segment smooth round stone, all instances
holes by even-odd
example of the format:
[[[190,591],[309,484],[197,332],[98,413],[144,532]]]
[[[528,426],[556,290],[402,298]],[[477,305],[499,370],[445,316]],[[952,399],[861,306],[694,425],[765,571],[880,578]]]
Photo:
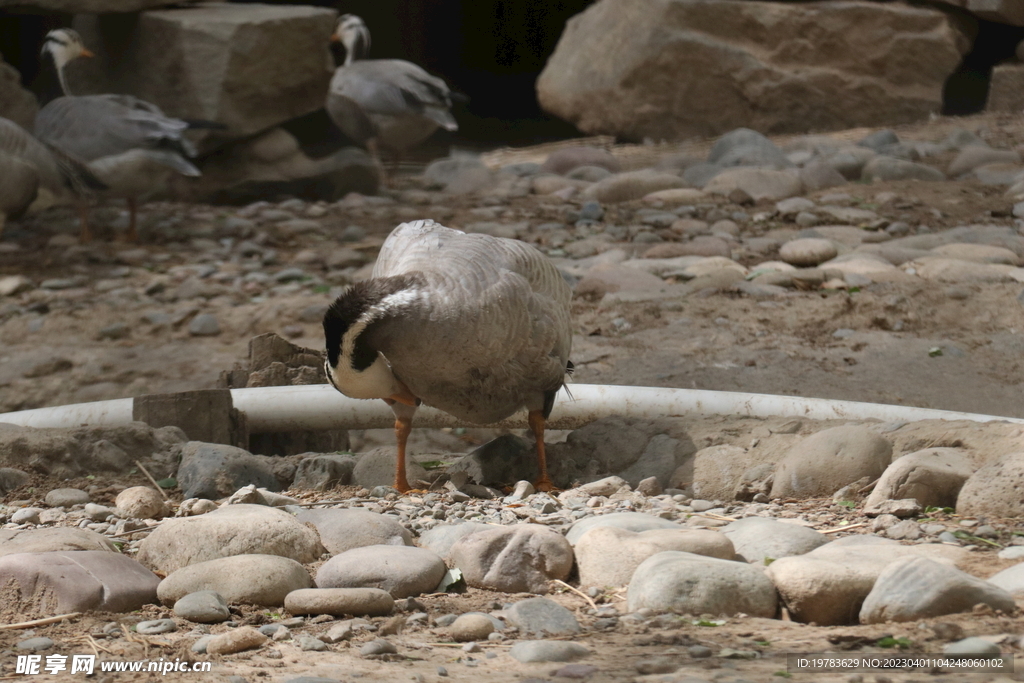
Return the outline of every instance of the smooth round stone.
[[[587,656],[590,652],[587,648],[577,643],[562,641],[550,641],[540,640],[538,641],[521,641],[517,643],[510,649],[509,654],[516,660],[524,663],[541,662],[565,662]]]
[[[55,643],[52,639],[45,637],[34,637],[18,642],[16,647],[20,650],[40,651],[49,649],[53,647]]]
[[[313,615],[326,614],[336,616],[348,615],[355,616],[383,616],[391,613],[394,608],[394,600],[390,593],[384,590],[375,588],[311,588],[292,591],[285,596],[284,607],[290,614],[301,615]]]
[[[520,633],[553,636],[564,636],[579,633],[580,627],[575,617],[568,609],[549,599],[540,597],[520,601],[514,604],[506,610],[506,617],[509,623],[519,628]]]
[[[297,635],[294,640],[302,651],[323,651],[327,649],[327,644],[319,639],[309,635]]]
[[[970,637],[946,645],[943,650],[943,654],[950,656],[970,657],[971,656],[988,656],[1001,654],[1001,649],[997,644],[982,638],[974,637]]]
[[[128,517],[139,519],[159,519],[167,515],[167,507],[160,493],[149,487],[140,486],[131,487],[120,492],[117,497],[115,503],[116,507]]]
[[[997,555],[999,558],[1011,560],[1024,558],[1024,546],[1010,546],[1000,551]]]
[[[229,654],[261,646],[268,638],[253,627],[245,626],[213,637],[207,644],[207,653],[212,654]]]
[[[221,333],[221,329],[218,320],[214,315],[207,313],[202,313],[194,317],[189,325],[189,333],[194,336],[215,336]]]
[[[377,639],[362,646],[359,651],[362,656],[367,656],[387,654],[396,654],[398,651],[396,646],[387,640],[381,639]]]
[[[82,490],[73,488],[61,488],[52,490],[45,495],[44,502],[51,507],[59,507],[68,508],[77,505],[83,505],[90,502],[90,497],[88,493]]]
[[[43,511],[39,508],[30,507],[28,508],[20,508],[12,514],[10,521],[15,524],[24,524],[28,523],[35,524],[40,524],[39,512]]]
[[[471,642],[485,639],[496,629],[488,616],[480,614],[462,614],[448,627],[453,640],[457,642]]]
[[[105,506],[99,505],[92,503],[87,503],[84,509],[89,518],[95,522],[104,522],[110,515],[115,514],[115,511]]]
[[[169,619],[162,619],[139,622],[136,626],[136,632],[140,634],[149,635],[160,634],[175,631],[177,627],[174,621]]]
[[[186,595],[175,602],[173,609],[176,616],[198,623],[218,623],[226,620],[231,616],[226,602],[220,594],[212,590],[195,591]]]
[[[838,253],[836,246],[829,240],[818,238],[799,238],[786,243],[779,249],[779,256],[782,261],[798,267],[812,267],[836,257]]]
[[[385,590],[397,598],[408,597],[431,591],[437,586],[447,571],[444,561],[433,552],[419,547],[386,545],[374,545],[352,549],[335,556],[318,569],[315,583],[322,588],[377,588]]]

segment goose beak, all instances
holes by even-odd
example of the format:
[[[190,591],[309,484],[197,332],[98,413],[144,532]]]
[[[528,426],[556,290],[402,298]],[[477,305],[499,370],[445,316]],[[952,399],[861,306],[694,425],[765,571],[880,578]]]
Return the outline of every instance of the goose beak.
[[[96,56],[93,52],[85,48],[82,48],[80,55],[82,57],[92,58]]]
[[[332,34],[330,38],[330,42],[335,43],[341,43],[341,38],[336,32]]]

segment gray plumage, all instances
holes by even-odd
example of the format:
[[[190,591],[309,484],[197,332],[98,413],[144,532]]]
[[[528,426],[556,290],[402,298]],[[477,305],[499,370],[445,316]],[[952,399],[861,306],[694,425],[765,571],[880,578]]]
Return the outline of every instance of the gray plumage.
[[[403,303],[365,331],[368,344],[385,355],[396,377],[424,402],[470,422],[485,424],[503,419],[523,408],[550,411],[550,397],[563,386],[571,346],[570,301],[572,292],[561,275],[546,257],[526,243],[479,234],[468,234],[425,220],[399,225],[385,241],[373,271],[374,279],[419,272],[425,285],[411,290]]]
[[[458,130],[458,126],[450,111],[451,103],[450,91],[444,80],[429,74],[420,67],[407,61],[392,59],[364,59],[369,47],[369,31],[360,18],[350,14],[340,17],[336,36],[345,44],[347,52],[345,65],[337,68],[330,84],[326,107],[331,118],[346,135],[360,144],[375,141],[385,147],[401,152],[423,141],[440,127],[450,131]]]

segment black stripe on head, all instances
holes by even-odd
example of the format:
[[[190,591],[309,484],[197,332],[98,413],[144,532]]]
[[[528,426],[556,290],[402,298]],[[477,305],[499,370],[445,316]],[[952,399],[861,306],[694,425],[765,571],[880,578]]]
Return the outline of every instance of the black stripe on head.
[[[388,296],[422,284],[422,278],[417,272],[384,278],[376,278],[356,283],[351,286],[332,303],[324,317],[323,324],[328,360],[331,366],[337,366],[341,351],[342,339],[348,330],[375,306]],[[367,341],[367,334],[381,318],[367,325],[355,340],[351,362],[352,368],[357,371],[364,371],[376,360],[377,350],[370,347]]]

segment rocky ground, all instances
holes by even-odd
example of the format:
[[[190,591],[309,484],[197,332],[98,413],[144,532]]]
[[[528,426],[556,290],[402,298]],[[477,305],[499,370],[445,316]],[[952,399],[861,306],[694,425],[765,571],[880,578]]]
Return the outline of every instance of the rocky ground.
[[[852,144],[876,130],[778,139],[773,147],[742,133],[728,150],[703,141],[680,147],[635,147],[603,152],[560,151],[544,170],[545,154],[493,154],[480,161],[448,161],[416,176],[402,176],[380,197],[351,196],[332,204],[290,199],[239,207],[150,204],[143,209],[140,244],[117,242],[127,215],[109,207],[95,212],[99,240],[80,246],[74,214],[58,208],[7,226],[0,245],[0,411],[216,386],[221,372],[246,363],[248,339],[273,331],[304,347],[321,348],[320,316],[345,284],[368,274],[378,245],[399,221],[430,217],[450,227],[524,239],[550,255],[575,284],[573,357],[577,382],[714,389],[849,399],[1022,417],[1021,302],[1024,248],[1015,209],[1024,119],[989,115],[903,127],[855,149]],[[208,655],[218,675],[283,681],[303,675],[340,680],[541,680],[766,681],[784,678],[786,653],[821,652],[852,641],[869,651],[937,652],[966,635],[986,637],[1005,653],[1017,653],[1020,626],[1003,604],[947,616],[918,615],[898,623],[820,626],[762,616],[660,615],[663,609],[626,603],[626,589],[589,591],[580,566],[569,576],[547,597],[570,610],[582,632],[553,637],[590,650],[574,664],[524,663],[508,653],[531,630],[526,626],[467,648],[454,642],[446,615],[500,611],[534,594],[474,587],[461,594],[427,594],[396,606],[405,621],[379,616],[335,641],[340,618],[286,621],[292,635],[237,654]],[[604,512],[636,512],[693,530],[723,526],[746,516],[788,518],[832,537],[882,536],[905,547],[934,545],[959,551],[946,559],[974,577],[987,578],[1015,563],[998,555],[1020,538],[1016,515],[935,507],[868,517],[862,494],[847,492],[848,499],[762,488],[751,502],[730,501],[740,473],[754,464],[779,462],[795,442],[839,424],[691,417],[684,428],[703,458],[692,481],[662,481],[672,491],[624,491],[481,501],[447,490],[390,501],[348,488],[314,494],[297,487],[286,492],[308,508],[321,499],[384,514],[421,537],[455,516],[502,524],[528,520],[557,532]],[[188,657],[201,631],[227,632],[225,623],[199,627],[165,608],[150,606],[130,614],[92,615],[14,635],[0,631],[0,649],[34,636],[53,639],[60,653],[110,651],[110,658]],[[3,501],[3,531],[91,525],[135,554],[155,532],[133,532],[131,516],[43,504],[45,493],[63,486],[88,490],[91,504],[110,506],[125,486],[148,484],[140,473],[51,476],[32,471]],[[1012,424],[928,423],[863,426],[899,456],[938,446],[956,450],[972,472],[1019,448],[1020,430]],[[417,434],[412,455],[431,460],[468,451],[490,438],[487,430]],[[848,673],[791,675],[799,681],[1016,680],[1007,674]],[[280,608],[232,611],[230,623],[257,627],[290,619]],[[390,441],[388,432],[352,433],[353,450],[360,452]],[[130,626],[172,617],[177,631],[146,636]],[[716,462],[740,462],[735,473],[714,479],[705,448],[719,448]],[[397,646],[397,656],[356,654],[379,636]],[[315,575],[322,558],[296,559]],[[4,658],[0,676],[13,676],[13,658]],[[115,674],[109,680],[147,680],[145,675]],[[110,638],[111,621],[130,629]],[[35,506],[40,518],[13,516]]]

